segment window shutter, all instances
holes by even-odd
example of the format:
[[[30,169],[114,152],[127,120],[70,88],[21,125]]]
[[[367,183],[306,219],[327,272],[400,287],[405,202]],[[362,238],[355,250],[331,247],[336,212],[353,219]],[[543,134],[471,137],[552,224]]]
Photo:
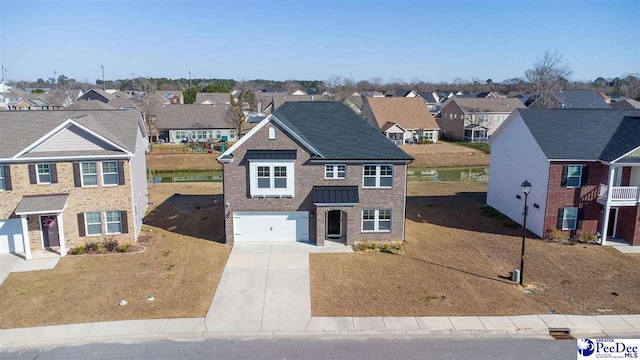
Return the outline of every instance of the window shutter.
[[[581,178],[581,186],[585,186],[587,185],[588,175],[588,167],[587,165],[583,165],[582,169]]]
[[[124,165],[124,161],[119,161],[117,162],[118,180],[118,185],[125,185],[125,178]]]
[[[578,209],[577,218],[576,229],[582,229],[582,226],[584,214],[584,208],[580,208]]]
[[[10,191],[8,190],[12,190],[11,174],[10,165],[4,165],[3,168],[4,172],[5,184],[5,190]]]
[[[57,168],[56,163],[52,163],[50,164],[49,165],[50,169],[51,183],[58,183]]]
[[[79,213],[77,214],[78,224],[78,232],[80,237],[84,237],[86,236],[85,225],[85,220],[84,213]]]
[[[562,228],[563,218],[564,212],[564,208],[559,208],[558,211],[557,228],[557,229],[561,230]]]
[[[568,165],[564,165],[562,171],[562,177],[561,186],[565,186],[567,185],[568,169]]]
[[[127,211],[120,211],[121,220],[121,224],[122,230],[121,228],[121,233],[128,233],[128,226]]]
[[[30,184],[37,184],[36,174],[35,165],[33,164],[29,164],[28,167]]]
[[[81,187],[81,184],[80,163],[74,162],[73,165],[74,185],[76,187]]]

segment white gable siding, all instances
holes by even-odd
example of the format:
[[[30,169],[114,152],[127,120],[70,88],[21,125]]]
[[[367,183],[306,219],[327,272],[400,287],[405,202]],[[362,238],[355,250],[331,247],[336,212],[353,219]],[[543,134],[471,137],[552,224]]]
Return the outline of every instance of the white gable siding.
[[[130,161],[130,169],[131,179],[129,179],[132,191],[132,201],[133,203],[132,214],[134,221],[135,236],[136,241],[142,225],[142,220],[146,212],[148,201],[146,174],[145,140],[139,127],[137,129],[136,151]]]
[[[120,150],[113,146],[97,138],[74,126],[71,126],[60,131],[51,138],[31,151],[32,152],[45,152],[68,151],[83,151],[106,150]]]
[[[520,185],[524,180],[528,180],[532,185],[528,201],[529,211],[527,219],[527,228],[541,238],[544,234],[544,225],[549,173],[549,162],[523,121],[519,114],[514,114],[514,118],[504,126],[491,142],[491,150],[487,204],[504,214],[518,223],[522,225],[522,215],[524,204],[524,197]],[[539,209],[535,208],[533,204],[539,204]],[[517,199],[515,195],[520,195],[522,199]]]

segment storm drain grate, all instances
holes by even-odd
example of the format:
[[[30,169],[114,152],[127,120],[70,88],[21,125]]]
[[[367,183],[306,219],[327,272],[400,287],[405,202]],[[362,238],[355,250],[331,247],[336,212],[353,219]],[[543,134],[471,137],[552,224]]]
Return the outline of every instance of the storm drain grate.
[[[570,333],[570,329],[568,328],[549,328],[549,335],[553,338],[557,340],[574,340],[575,338]]]

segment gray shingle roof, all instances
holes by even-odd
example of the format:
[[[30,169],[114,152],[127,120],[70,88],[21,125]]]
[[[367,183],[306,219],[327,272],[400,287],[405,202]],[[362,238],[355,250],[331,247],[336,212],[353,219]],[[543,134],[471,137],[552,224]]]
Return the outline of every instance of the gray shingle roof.
[[[183,105],[174,104],[170,105],[166,105],[156,110],[154,114],[156,118],[156,128],[161,129],[234,129],[233,125],[225,121],[225,115],[227,111],[231,106],[224,105],[218,106],[195,104],[185,104]]]
[[[438,102],[433,95],[433,92],[418,92],[418,95],[422,98],[428,103],[436,103]]]
[[[356,114],[346,105],[340,102],[312,102],[286,102],[272,114],[317,150],[324,159],[345,160],[412,160],[413,158],[400,149],[385,137],[382,133]]]
[[[327,204],[355,204],[359,203],[358,188],[357,186],[314,186],[312,190],[313,194],[314,204],[318,205]]]
[[[554,92],[554,95],[565,109],[608,109],[612,108],[594,91],[590,90],[561,90]]]
[[[571,110],[553,109],[549,110],[537,109],[520,109],[518,111],[537,142],[548,159],[563,160],[594,160],[611,161],[618,158],[640,146],[640,110],[604,110],[600,109],[586,110]]]
[[[297,152],[294,150],[247,150],[245,157],[248,159],[272,159],[291,160],[295,160],[297,156]]]
[[[229,93],[209,93],[197,92],[196,97],[195,104],[201,104],[207,100],[214,103],[218,105],[230,104],[231,98]]]
[[[69,119],[73,119],[82,125],[131,152],[135,152],[137,136],[137,128],[140,124],[140,113],[132,110],[106,110],[72,111],[67,110],[63,111],[0,111],[0,158],[12,157]]]
[[[29,213],[40,212],[38,213],[60,212],[64,209],[69,195],[67,194],[57,194],[53,195],[46,195],[24,196],[18,205],[15,210],[15,214],[18,215]]]

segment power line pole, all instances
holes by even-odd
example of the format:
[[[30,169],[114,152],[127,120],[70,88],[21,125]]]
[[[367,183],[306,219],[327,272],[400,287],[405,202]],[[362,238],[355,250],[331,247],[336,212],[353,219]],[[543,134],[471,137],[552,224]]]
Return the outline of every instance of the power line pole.
[[[132,77],[132,91],[135,92],[135,74],[133,73],[131,73]]]
[[[102,72],[103,86],[103,90],[106,90],[105,76],[104,73],[104,65],[101,65]]]
[[[189,75],[189,89],[191,89],[191,71],[188,71]]]

